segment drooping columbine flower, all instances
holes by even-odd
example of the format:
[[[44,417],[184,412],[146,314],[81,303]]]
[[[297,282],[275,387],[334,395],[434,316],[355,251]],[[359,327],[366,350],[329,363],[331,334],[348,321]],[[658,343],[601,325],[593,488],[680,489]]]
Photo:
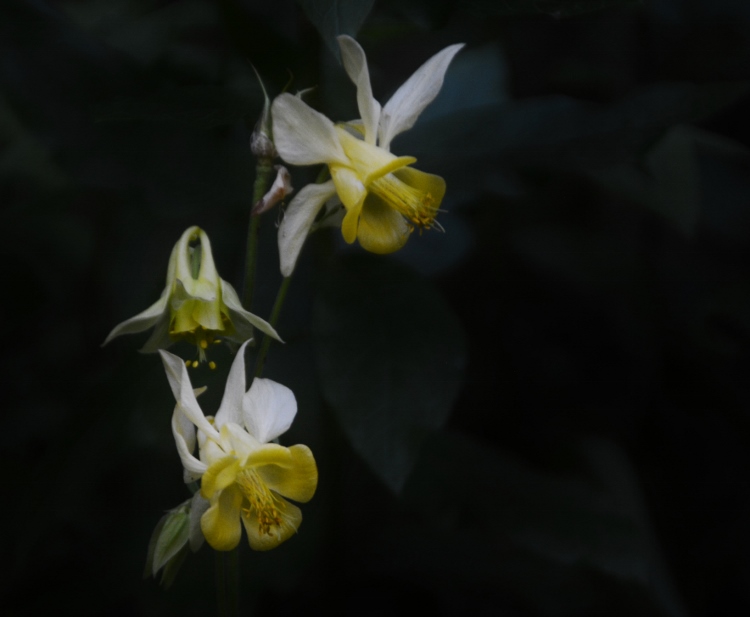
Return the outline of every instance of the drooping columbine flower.
[[[269,323],[244,309],[234,288],[226,281],[220,278],[215,266],[208,237],[204,231],[194,226],[184,232],[172,251],[168,267],[166,286],[158,301],[141,313],[123,322],[114,328],[105,340],[104,345],[114,338],[123,334],[138,333],[154,327],[154,331],[144,346],[141,352],[153,352],[167,347],[174,342],[184,340],[197,346],[200,361],[206,361],[205,351],[209,345],[223,338],[240,343],[252,339],[254,327],[278,340],[279,336]],[[198,365],[197,360],[191,363],[194,367]]]
[[[326,117],[308,106],[298,97],[282,93],[272,104],[273,130],[276,149],[286,162],[296,165],[328,164],[332,179],[322,184],[312,184],[303,188],[289,205],[279,230],[279,242],[282,275],[290,276],[305,238],[321,207],[337,193],[346,210],[341,229],[346,242],[353,243],[356,238],[366,250],[377,253],[388,253],[402,248],[414,227],[426,229],[438,224],[434,220],[445,192],[445,183],[442,178],[413,169],[414,157],[398,157],[390,153],[390,144],[394,137],[412,127],[421,113],[439,92],[448,66],[463,44],[451,45],[433,56],[408,79],[382,108],[373,97],[365,54],[357,42],[349,36],[339,36],[339,40],[345,70],[357,88],[357,101],[362,121],[336,126]]]
[[[201,495],[211,503],[201,518],[201,529],[207,542],[216,550],[230,550],[237,546],[244,525],[251,549],[266,550],[276,547],[296,532],[302,520],[301,510],[284,498],[300,502],[308,502],[316,491],[318,475],[316,464],[310,449],[304,445],[286,447],[270,442],[288,429],[296,415],[297,403],[291,390],[269,379],[255,378],[249,391],[245,392],[245,344],[239,350],[231,368],[222,402],[215,417],[206,417],[200,409],[184,363],[176,356],[165,351],[160,351],[172,391],[177,401],[172,420],[173,434],[183,466],[186,483],[201,478]],[[200,457],[193,456],[197,440]]]

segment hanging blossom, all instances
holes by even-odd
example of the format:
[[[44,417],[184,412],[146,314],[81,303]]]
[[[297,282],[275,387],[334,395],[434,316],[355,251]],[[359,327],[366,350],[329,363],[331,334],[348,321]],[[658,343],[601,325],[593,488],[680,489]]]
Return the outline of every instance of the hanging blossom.
[[[279,335],[269,323],[244,309],[234,288],[219,276],[214,263],[210,242],[206,233],[195,225],[186,230],[174,247],[169,261],[166,285],[158,301],[141,313],[121,323],[112,330],[103,345],[119,335],[142,332],[154,326],[154,332],[140,351],[153,352],[165,348],[177,341],[183,340],[196,345],[200,362],[206,362],[206,350],[210,344],[220,342],[221,338],[240,343],[253,339],[254,327],[280,341]],[[191,364],[197,368],[199,361],[195,360]],[[213,369],[216,364],[209,362]]]
[[[304,241],[321,208],[336,196],[347,210],[341,224],[342,235],[348,244],[358,240],[363,248],[374,253],[389,253],[402,248],[413,228],[426,229],[439,225],[435,219],[445,192],[445,182],[441,177],[413,169],[416,158],[407,156],[397,157],[389,151],[393,138],[412,127],[421,113],[441,89],[447,68],[462,44],[451,45],[434,55],[405,82],[382,108],[372,94],[366,57],[360,45],[349,36],[338,36],[345,70],[357,88],[357,100],[361,121],[337,125],[295,96],[281,93],[272,104],[274,146],[285,161],[294,165],[327,164],[331,175],[330,181],[305,186],[289,205],[279,229],[279,244],[282,274],[287,277],[291,274]]]
[[[301,510],[284,498],[304,503],[312,498],[317,487],[318,471],[312,452],[304,445],[282,446],[271,442],[289,428],[297,412],[296,400],[290,389],[269,379],[255,378],[250,389],[245,393],[245,343],[239,350],[230,370],[223,398],[215,417],[204,416],[195,397],[203,390],[194,391],[184,363],[177,356],[165,351],[160,351],[170,385],[177,402],[172,419],[172,428],[178,452],[183,465],[185,483],[201,479],[201,494],[210,504],[200,518],[201,530],[206,540],[215,550],[224,551],[236,548],[241,536],[241,526],[245,528],[251,549],[267,551],[285,541],[296,532],[302,520]],[[197,441],[200,456],[193,456]]]

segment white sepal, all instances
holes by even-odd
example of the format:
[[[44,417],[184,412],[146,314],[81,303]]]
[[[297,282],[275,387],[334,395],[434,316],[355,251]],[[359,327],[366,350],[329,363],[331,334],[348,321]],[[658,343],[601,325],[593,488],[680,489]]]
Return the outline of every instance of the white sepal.
[[[238,350],[229,372],[223,397],[218,411],[215,416],[215,426],[219,431],[226,423],[242,424],[243,420],[242,410],[243,398],[245,394],[246,379],[244,354],[247,345],[247,341]]]
[[[383,108],[380,121],[380,147],[389,150],[392,139],[399,134],[411,128],[415,123],[418,117],[427,106],[438,94],[443,84],[445,74],[454,56],[465,45],[461,44],[454,44],[437,53],[420,67],[394,94]]]
[[[106,345],[109,341],[118,336],[125,334],[139,333],[148,329],[154,325],[163,314],[167,305],[169,287],[162,292],[160,299],[148,308],[137,315],[117,325],[109,334],[102,345]]]
[[[287,431],[290,426],[297,412],[297,403],[293,393],[289,388],[269,379],[255,378],[249,390],[243,400],[244,423],[249,433],[262,443],[267,443]]]
[[[334,126],[330,119],[311,108],[299,98],[287,93],[277,96],[272,106],[274,143],[279,153],[286,162],[296,165],[307,165],[329,163],[346,164],[348,161],[335,133]]]
[[[159,350],[171,388],[177,402],[181,407],[182,411],[192,423],[209,437],[218,439],[219,435],[215,428],[211,425],[202,412],[195,396],[185,364],[181,358],[163,350]]]
[[[281,272],[284,277],[291,276],[300,252],[315,218],[323,205],[336,193],[333,181],[330,180],[321,184],[310,184],[304,187],[294,198],[285,211],[283,219],[279,227],[278,238]]]
[[[223,302],[228,311],[236,332],[236,336],[230,338],[239,341],[247,341],[252,335],[252,329],[253,327],[270,336],[280,342],[284,342],[277,332],[268,322],[243,308],[238,295],[233,286],[223,279],[221,281]]]
[[[183,477],[186,483],[194,481],[200,478],[207,469],[207,465],[195,457],[192,453],[195,447],[195,428],[191,421],[187,418],[181,410],[180,405],[177,405],[173,413],[171,425],[175,442],[184,470]]]
[[[337,38],[341,51],[344,68],[357,89],[357,97],[358,107],[364,126],[364,136],[367,143],[374,145],[376,144],[378,128],[382,106],[373,97],[366,56],[360,45],[350,36],[342,35]]]

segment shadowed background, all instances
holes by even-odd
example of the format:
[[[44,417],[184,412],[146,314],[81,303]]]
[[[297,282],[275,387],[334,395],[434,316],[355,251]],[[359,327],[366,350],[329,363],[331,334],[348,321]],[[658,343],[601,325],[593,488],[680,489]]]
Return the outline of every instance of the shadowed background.
[[[750,8],[733,1],[626,0],[304,1],[9,0],[0,9],[0,201],[5,211],[3,317],[7,326],[3,370],[4,558],[11,568],[2,585],[5,603],[21,603],[25,614],[128,615],[214,614],[214,558],[208,546],[188,558],[170,590],[141,578],[150,532],[164,512],[188,498],[169,424],[174,403],[158,356],[136,354],[147,335],[123,337],[100,349],[111,327],[151,305],[162,291],[170,251],[184,229],[197,224],[209,233],[220,275],[240,288],[255,163],[247,145],[264,100],[250,64],[256,66],[271,94],[315,87],[305,100],[336,121],[356,118],[355,91],[336,58],[335,34],[356,34],[368,57],[374,94],[382,103],[430,56],[451,43],[467,43],[448,71],[443,91],[412,130],[394,140],[393,152],[418,157],[417,168],[444,176],[449,187],[439,220],[447,232],[415,233],[401,253],[379,258],[344,244],[337,229],[316,233],[303,252],[278,328],[287,345],[272,347],[264,375],[292,387],[300,404],[297,420],[281,442],[309,444],[319,464],[320,484],[297,536],[270,553],[254,553],[241,541],[242,606],[246,614],[291,615],[307,609],[358,615],[477,612],[512,616],[739,615],[749,609],[750,507],[750,115]],[[275,210],[262,219],[255,312],[267,318],[279,283]],[[232,356],[224,347],[215,350],[216,372],[201,367],[191,373],[194,385],[209,385],[200,402],[207,415],[216,411]],[[295,189],[314,179],[317,169],[294,169]],[[191,358],[194,350],[176,345],[172,351]]]

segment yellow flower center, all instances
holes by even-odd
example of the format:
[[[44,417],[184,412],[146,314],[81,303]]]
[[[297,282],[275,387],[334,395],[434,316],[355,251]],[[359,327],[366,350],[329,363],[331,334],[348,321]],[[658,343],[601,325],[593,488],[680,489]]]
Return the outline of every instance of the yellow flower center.
[[[438,208],[431,193],[422,191],[406,184],[397,178],[392,172],[374,181],[366,188],[374,194],[382,199],[399,212],[420,229],[428,229],[433,225],[435,217],[438,212]]]
[[[276,506],[277,497],[268,488],[255,471],[251,469],[245,469],[237,475],[236,481],[248,505],[242,508],[247,517],[253,512],[257,515],[259,535],[275,535],[271,532],[272,527],[278,527],[282,522],[281,516]]]

